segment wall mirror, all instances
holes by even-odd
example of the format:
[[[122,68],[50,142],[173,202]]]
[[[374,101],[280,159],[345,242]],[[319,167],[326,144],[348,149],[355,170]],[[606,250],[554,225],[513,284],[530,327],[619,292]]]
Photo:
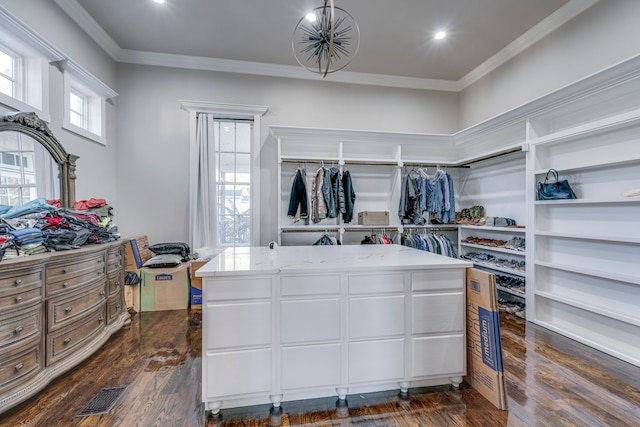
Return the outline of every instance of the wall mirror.
[[[48,200],[59,199],[61,208],[71,208],[75,201],[75,173],[77,156],[68,153],[52,133],[45,122],[31,112],[8,112],[0,115],[0,205],[21,205],[38,198],[44,198]]]

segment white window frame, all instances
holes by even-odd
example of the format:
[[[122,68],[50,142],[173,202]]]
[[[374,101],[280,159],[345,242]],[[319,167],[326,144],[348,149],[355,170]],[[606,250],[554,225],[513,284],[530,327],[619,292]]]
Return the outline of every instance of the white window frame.
[[[64,79],[63,89],[64,111],[62,128],[88,139],[103,145],[107,145],[106,131],[106,102],[118,94],[87,71],[73,61],[65,60],[58,64],[63,71]],[[70,97],[72,91],[80,95],[86,101],[83,110],[83,126],[77,126],[71,122],[71,112]]]
[[[183,100],[179,102],[182,109],[189,112],[190,126],[189,124],[190,134],[190,151],[196,146],[196,137],[197,113],[210,113],[222,118],[242,119],[243,118],[253,120],[253,129],[251,153],[252,159],[252,163],[251,174],[252,178],[251,189],[251,209],[252,213],[251,228],[251,246],[260,246],[260,196],[261,192],[260,187],[260,169],[261,127],[261,118],[269,108],[264,106],[229,104]],[[194,157],[190,152],[190,159]],[[195,167],[193,164],[189,167]]]

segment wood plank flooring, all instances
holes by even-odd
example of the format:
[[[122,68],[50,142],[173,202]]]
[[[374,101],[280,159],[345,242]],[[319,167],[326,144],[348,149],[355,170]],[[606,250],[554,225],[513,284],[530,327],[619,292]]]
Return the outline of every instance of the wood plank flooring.
[[[347,396],[347,405],[336,405],[336,397],[284,403],[281,412],[271,412],[268,405],[223,410],[221,417],[207,418],[201,403],[201,330],[198,313],[175,311],[135,314],[131,325],[112,337],[108,343],[78,368],[52,383],[39,395],[0,415],[0,425],[9,427],[90,426],[162,427],[310,425],[321,426],[573,426],[640,426],[640,368],[609,356],[508,314],[501,314],[501,324],[509,411],[499,411],[469,386],[456,390],[446,387],[411,390],[409,398],[400,398],[396,391]],[[122,398],[109,414],[73,417],[102,387],[128,386]]]

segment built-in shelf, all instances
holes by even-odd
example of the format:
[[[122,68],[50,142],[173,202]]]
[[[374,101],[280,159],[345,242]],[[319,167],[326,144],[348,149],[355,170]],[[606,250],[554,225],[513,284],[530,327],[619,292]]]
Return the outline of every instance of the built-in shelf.
[[[496,287],[498,290],[509,294],[523,299],[526,297],[526,293],[517,291],[504,286],[498,285]]]
[[[524,251],[519,251],[500,247],[496,247],[485,245],[480,245],[462,242],[460,244],[461,247],[466,247],[473,248],[481,250],[487,250],[495,252],[503,253],[520,256],[524,256],[526,255]]]
[[[614,273],[610,273],[591,269],[580,266],[580,267],[540,261],[535,261],[535,265],[549,268],[571,272],[594,277],[635,284],[640,286],[640,277]]]
[[[535,232],[535,236],[541,236],[548,237],[569,239],[580,240],[590,240],[608,242],[631,243],[640,243],[640,238],[636,237],[624,236],[605,236],[586,234],[564,233],[541,231]]]
[[[571,299],[553,294],[548,292],[540,291],[535,291],[535,295],[542,297],[568,305],[587,311],[594,313],[637,326],[640,326],[640,318],[633,317],[618,313],[614,311],[588,304],[585,304]]]

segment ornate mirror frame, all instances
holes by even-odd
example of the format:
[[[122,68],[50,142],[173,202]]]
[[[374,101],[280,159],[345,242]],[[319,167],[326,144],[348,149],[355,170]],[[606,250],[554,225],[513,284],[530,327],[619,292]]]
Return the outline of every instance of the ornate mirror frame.
[[[76,161],[79,157],[72,154],[68,154],[66,151],[50,130],[45,122],[32,112],[10,112],[0,115],[0,131],[16,131],[27,135],[33,138],[45,147],[45,148],[52,156],[58,165],[59,169],[60,193],[60,205],[64,208],[71,208],[75,202]]]

